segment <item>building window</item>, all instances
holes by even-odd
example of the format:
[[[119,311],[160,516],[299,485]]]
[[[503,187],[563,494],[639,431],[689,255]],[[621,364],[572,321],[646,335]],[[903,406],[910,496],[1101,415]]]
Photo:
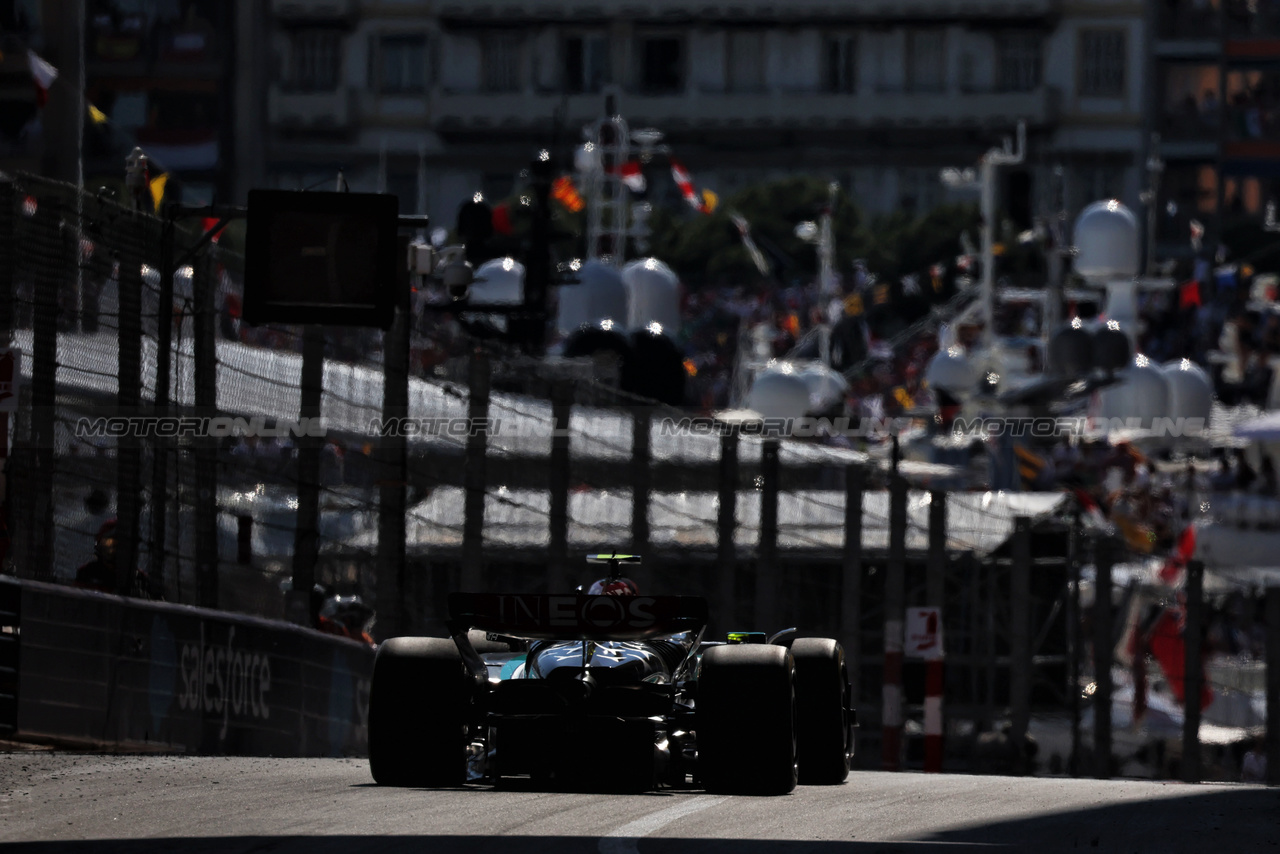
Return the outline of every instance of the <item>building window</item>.
[[[289,80],[293,88],[299,91],[334,91],[338,86],[341,62],[341,33],[336,30],[304,30],[296,33],[292,39]]]
[[[503,93],[516,92],[522,90],[520,69],[521,45],[520,34],[512,32],[495,32],[486,34],[482,40],[483,90],[492,93]]]
[[[739,93],[756,93],[763,92],[765,88],[765,33],[756,29],[729,33],[728,79],[729,91]]]
[[[1081,96],[1114,98],[1124,96],[1127,44],[1126,31],[1113,29],[1109,30],[1082,30],[1079,35],[1080,57],[1078,89]]]
[[[380,37],[377,46],[377,62],[375,84],[378,91],[385,94],[411,94],[425,92],[427,77],[426,66],[427,40],[425,34],[413,35],[389,35]]]
[[[1004,33],[997,38],[997,54],[998,70],[997,89],[1002,92],[1024,92],[1033,91],[1041,85],[1042,77],[1042,42],[1040,36],[1034,33]]]
[[[913,92],[928,93],[936,93],[944,91],[947,76],[946,71],[945,32],[941,30],[916,30],[909,33],[908,40],[908,90]]]
[[[611,80],[609,57],[609,41],[606,35],[587,34],[569,36],[564,40],[564,85],[567,92],[572,94],[597,93]]]
[[[640,61],[640,85],[642,93],[648,95],[664,95],[683,92],[685,78],[682,40],[677,37],[650,37],[641,40]]]
[[[857,68],[856,37],[849,35],[844,36],[834,36],[827,39],[824,74],[824,85],[825,91],[837,93],[854,93],[857,87]]]

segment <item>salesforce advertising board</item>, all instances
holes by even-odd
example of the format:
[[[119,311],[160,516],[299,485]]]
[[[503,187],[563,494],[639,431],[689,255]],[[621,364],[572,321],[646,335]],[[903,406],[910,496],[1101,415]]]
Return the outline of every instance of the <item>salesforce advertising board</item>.
[[[367,702],[374,651],[360,644],[271,621],[229,616],[195,608],[122,599],[113,596],[44,585],[24,585],[20,661],[19,730],[26,734],[90,740],[112,744],[154,745],[189,753],[291,756],[363,755],[367,746]]]

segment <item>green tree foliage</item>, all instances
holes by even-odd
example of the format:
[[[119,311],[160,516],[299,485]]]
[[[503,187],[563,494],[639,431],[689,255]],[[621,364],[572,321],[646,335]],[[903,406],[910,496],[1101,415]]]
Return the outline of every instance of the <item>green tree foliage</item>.
[[[757,270],[730,220],[730,211],[737,211],[749,221],[753,237],[774,267],[776,277],[786,283],[811,281],[818,274],[817,248],[796,236],[795,229],[800,222],[817,220],[828,199],[827,181],[812,177],[795,177],[753,186],[722,201],[714,215],[700,214],[687,209],[657,208],[652,217],[651,253],[669,263],[689,287],[771,283]],[[966,230],[976,237],[980,225],[976,205],[945,205],[917,217],[901,211],[868,219],[846,193],[838,193],[834,215],[837,271],[848,277],[855,259],[861,258],[880,279],[894,282],[911,272],[922,275],[922,285],[928,289],[927,269],[937,262],[950,264],[960,252],[960,233]]]

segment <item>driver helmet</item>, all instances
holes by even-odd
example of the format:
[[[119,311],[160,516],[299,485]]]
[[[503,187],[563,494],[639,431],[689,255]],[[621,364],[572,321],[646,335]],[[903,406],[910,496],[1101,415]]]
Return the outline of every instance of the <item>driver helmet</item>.
[[[638,587],[635,582],[627,578],[604,578],[596,581],[588,590],[588,595],[635,596],[639,595]]]

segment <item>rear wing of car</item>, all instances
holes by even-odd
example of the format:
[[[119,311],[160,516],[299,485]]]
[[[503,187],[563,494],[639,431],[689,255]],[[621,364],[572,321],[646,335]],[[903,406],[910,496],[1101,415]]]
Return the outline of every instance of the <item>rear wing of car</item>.
[[[704,629],[708,621],[708,602],[700,597],[672,596],[621,596],[570,594],[500,594],[454,593],[449,596],[450,630],[455,635],[474,629],[516,638],[535,640],[636,641],[653,639]]]

